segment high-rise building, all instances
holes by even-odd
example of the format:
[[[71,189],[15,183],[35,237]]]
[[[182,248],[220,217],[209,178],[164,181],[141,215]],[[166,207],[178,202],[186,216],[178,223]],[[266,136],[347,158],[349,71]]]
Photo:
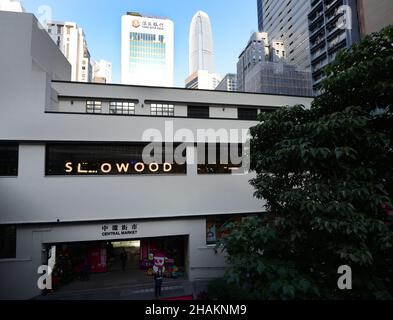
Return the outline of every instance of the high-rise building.
[[[189,38],[189,75],[190,75],[199,70],[206,70],[210,73],[215,73],[214,60],[214,56],[213,41],[212,30],[210,21],[209,17],[206,13],[202,11],[198,11],[194,16],[191,23],[190,27]]]
[[[186,88],[199,89],[205,89],[214,90],[221,80],[221,77],[215,73],[213,41],[211,24],[209,17],[204,11],[198,11],[193,17],[191,22],[189,34],[189,75],[185,81]]]
[[[186,88],[191,89],[196,89],[213,90],[217,87],[221,80],[221,78],[218,74],[214,73],[210,73],[206,70],[198,70],[189,76],[185,81]]]
[[[310,45],[312,72],[313,88],[316,95],[320,94],[321,81],[324,79],[323,70],[329,63],[333,61],[336,55],[341,49],[349,47],[360,40],[359,26],[356,0],[313,0],[311,2],[312,8],[308,16],[310,36]]]
[[[100,83],[111,83],[112,81],[112,65],[110,62],[101,59],[100,61],[93,61],[93,82]]]
[[[269,42],[268,34],[264,32],[259,32],[252,35],[246,47],[239,57],[237,68],[237,90],[243,92],[249,92],[271,94],[293,95],[302,96],[312,96],[311,75],[309,71],[299,69],[295,66],[290,65],[285,61],[286,51],[283,42],[274,40]]]
[[[372,33],[380,31],[383,28],[389,25],[393,24],[393,0],[358,0],[357,3],[359,19],[360,32],[362,37]]]
[[[172,21],[166,18],[143,16],[141,14],[131,12],[126,15],[122,16],[121,47],[121,80],[122,84],[172,87],[174,75],[174,25]]]
[[[293,65],[301,69],[310,69],[309,36],[307,15],[310,10],[310,0],[258,0],[258,18],[259,30],[267,32],[272,39],[281,39],[284,43],[286,49],[287,59],[288,63]]]
[[[237,74],[232,73],[228,73],[218,85],[215,90],[226,91],[237,91]]]
[[[257,6],[258,24],[258,28],[259,32],[263,32],[263,6],[262,1],[264,0],[257,0]]]
[[[72,71],[71,80],[81,82],[92,82],[92,63],[85,35],[83,29],[77,26],[76,22],[68,22],[48,21],[45,26],[48,33],[70,63],[72,67]]]
[[[19,12],[25,12],[25,10],[21,4],[20,1],[14,0],[0,0],[0,11]]]

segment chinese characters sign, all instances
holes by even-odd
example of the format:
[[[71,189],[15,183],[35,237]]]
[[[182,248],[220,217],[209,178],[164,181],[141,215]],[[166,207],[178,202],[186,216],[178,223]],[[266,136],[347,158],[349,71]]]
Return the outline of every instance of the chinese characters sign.
[[[164,23],[162,22],[154,22],[142,20],[142,22],[138,21],[140,20],[135,19],[134,21],[133,19],[132,25],[134,28],[138,28],[141,27],[144,29],[163,30],[164,30]]]
[[[124,236],[133,236],[137,235],[138,231],[138,225],[135,223],[131,224],[107,224],[102,226],[101,229],[101,234],[103,237]]]

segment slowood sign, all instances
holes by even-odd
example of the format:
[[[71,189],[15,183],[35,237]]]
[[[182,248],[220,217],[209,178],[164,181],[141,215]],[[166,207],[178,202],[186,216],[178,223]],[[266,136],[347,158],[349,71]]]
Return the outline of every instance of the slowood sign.
[[[124,162],[117,162],[113,163],[109,162],[98,163],[80,162],[66,162],[64,168],[65,174],[91,175],[98,174],[102,175],[109,174],[114,174],[118,175],[125,174],[144,174],[167,173],[171,173],[173,170],[173,165],[169,163],[158,164],[154,162],[152,163],[146,164],[142,162],[132,162],[128,163]]]

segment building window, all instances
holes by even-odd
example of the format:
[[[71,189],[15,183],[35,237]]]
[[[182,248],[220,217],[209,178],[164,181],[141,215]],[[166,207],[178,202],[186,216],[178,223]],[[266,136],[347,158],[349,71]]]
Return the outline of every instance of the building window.
[[[86,104],[86,112],[89,113],[102,113],[102,102],[100,101],[87,101]]]
[[[193,118],[209,118],[209,107],[207,106],[188,106],[188,117]]]
[[[174,116],[174,105],[168,104],[151,104],[150,111],[151,111],[151,115],[158,116]]]
[[[257,119],[257,109],[247,108],[238,108],[238,119],[241,120],[247,120],[256,121]]]
[[[18,174],[18,148],[19,150],[18,144],[12,143],[1,143],[0,146],[0,176],[17,176]]]
[[[177,150],[180,144],[175,144],[173,148],[166,148],[165,144],[156,145],[156,149],[147,151],[145,148],[151,144],[145,143],[123,143],[125,144],[95,143],[78,144],[70,143],[46,144],[46,157],[45,172],[47,176],[86,176],[125,175],[156,175],[163,174],[178,175],[187,173],[186,152],[185,148],[181,150]],[[185,162],[181,164],[174,162],[174,156],[176,151],[180,152]],[[144,152],[151,152],[147,154],[154,156],[150,162],[144,162],[143,156]]]
[[[197,144],[198,166],[198,174],[229,174],[236,173],[240,174],[244,172],[242,165],[243,144],[221,144],[207,143],[205,144]]]
[[[16,227],[14,226],[2,225],[4,226],[0,226],[0,259],[11,259],[16,258]]]
[[[135,103],[129,102],[110,102],[110,113],[113,114],[133,115],[135,114]]]

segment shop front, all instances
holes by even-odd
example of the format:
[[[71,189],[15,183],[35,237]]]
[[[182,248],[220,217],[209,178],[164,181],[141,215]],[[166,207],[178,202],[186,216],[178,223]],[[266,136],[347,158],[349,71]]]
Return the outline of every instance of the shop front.
[[[111,286],[152,283],[157,259],[161,259],[165,278],[170,279],[187,279],[185,267],[186,258],[187,236],[175,236],[133,240],[96,241],[86,242],[47,244],[46,248],[48,263],[53,269],[52,278],[53,289],[56,290],[73,283],[83,282],[83,289]],[[79,288],[78,284],[73,288]],[[88,286],[90,280],[92,285]]]

